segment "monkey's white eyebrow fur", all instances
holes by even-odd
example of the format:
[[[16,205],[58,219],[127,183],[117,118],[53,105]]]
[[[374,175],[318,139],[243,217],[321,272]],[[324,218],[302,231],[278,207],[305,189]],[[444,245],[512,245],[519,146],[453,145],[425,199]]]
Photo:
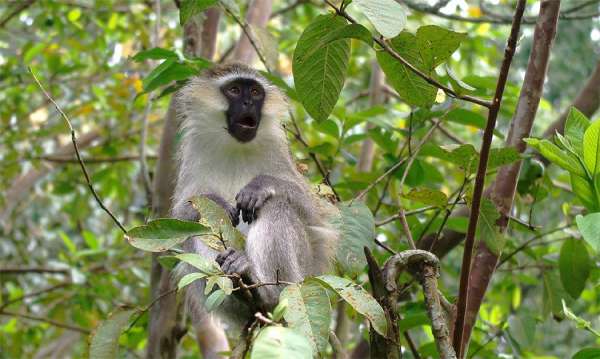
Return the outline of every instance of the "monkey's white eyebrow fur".
[[[222,85],[231,81],[235,79],[247,79],[256,81],[262,85],[264,89],[272,87],[270,83],[260,76],[254,75],[256,74],[246,73],[233,72],[218,78],[216,82],[218,86],[222,86]]]

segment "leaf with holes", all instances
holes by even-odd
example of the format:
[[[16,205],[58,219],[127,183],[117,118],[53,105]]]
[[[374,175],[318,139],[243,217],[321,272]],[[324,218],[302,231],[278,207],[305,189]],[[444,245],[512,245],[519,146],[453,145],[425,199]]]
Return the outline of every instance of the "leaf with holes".
[[[157,219],[147,223],[147,224],[130,229],[125,236],[128,242],[135,247],[146,251],[155,252],[163,252],[181,243],[191,236],[200,235],[210,233],[210,229],[203,225],[195,222],[176,220],[178,219]]]
[[[298,41],[293,57],[293,74],[296,90],[303,105],[308,113],[317,120],[324,120],[329,116],[337,101],[345,80],[350,52],[350,41],[346,39],[338,40],[327,45],[316,51],[309,57],[305,58],[305,54],[311,51],[325,35],[346,25],[346,20],[341,17],[330,15],[323,15],[316,18],[304,31]]]
[[[319,352],[322,356],[327,348],[329,327],[331,319],[331,304],[326,291],[318,282],[310,281],[301,284],[293,284],[284,288],[280,295],[280,301],[287,300],[288,305],[284,317],[290,328],[294,329],[303,334],[310,339],[313,350],[313,356],[317,357]]]
[[[331,289],[339,295],[351,306],[359,313],[366,317],[377,332],[383,336],[387,336],[387,321],[383,309],[375,299],[364,289],[359,285],[345,278],[329,275],[322,275],[313,279]]]
[[[440,207],[444,207],[447,205],[448,199],[447,195],[443,192],[427,188],[412,188],[409,193],[401,195],[405,198],[422,203],[426,205],[430,205]]]
[[[432,69],[438,66],[447,60],[459,47],[462,40],[466,37],[466,33],[460,33],[445,29],[441,27],[433,25],[426,25],[419,28],[416,35],[419,49],[421,56],[426,67]]]

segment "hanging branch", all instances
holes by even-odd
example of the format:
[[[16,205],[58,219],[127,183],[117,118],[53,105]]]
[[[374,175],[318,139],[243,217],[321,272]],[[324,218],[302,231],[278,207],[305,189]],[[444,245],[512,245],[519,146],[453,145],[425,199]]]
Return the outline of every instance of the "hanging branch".
[[[110,217],[123,233],[127,233],[126,229],[110,210],[106,207],[93,186],[86,167],[83,161],[82,161],[77,142],[76,134],[70,120],[40,82],[30,67],[27,67],[37,85],[43,93],[54,106],[67,123],[71,134],[71,138],[74,150],[89,189],[98,204]]]
[[[417,68],[394,50],[388,43],[386,40],[373,36],[372,40],[379,45],[390,55],[418,76],[430,84],[444,91],[448,96],[477,104],[487,108],[491,108],[493,104],[489,101],[477,98],[472,96],[460,94],[429,76]],[[345,12],[345,10],[337,7],[329,0],[324,0],[326,4],[330,6],[338,15],[347,19],[350,23],[355,24],[358,22]]]

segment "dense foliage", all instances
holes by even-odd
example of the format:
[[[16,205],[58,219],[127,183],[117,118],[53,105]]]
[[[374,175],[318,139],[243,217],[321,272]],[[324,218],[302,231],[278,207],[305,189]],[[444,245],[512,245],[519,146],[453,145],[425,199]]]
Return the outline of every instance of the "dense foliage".
[[[255,65],[290,97],[291,112],[286,126],[295,159],[318,193],[337,204],[341,214],[333,222],[343,235],[336,256],[335,272],[285,287],[278,307],[253,326],[248,354],[252,358],[332,357],[335,350],[351,353],[370,337],[388,333],[390,323],[369,278],[364,248],[368,248],[381,266],[393,253],[410,249],[410,236],[418,245],[434,239],[428,248],[440,258],[438,289],[451,303],[458,296],[462,253],[460,241],[444,249],[446,231],[466,234],[482,135],[489,111],[471,99],[493,98],[515,2],[503,0],[481,8],[478,1],[443,1],[442,14],[455,14],[457,18],[439,16],[439,8],[390,0],[318,1],[276,1],[266,29],[244,24],[248,2],[195,0],[146,2],[25,0],[0,4],[0,160],[0,217],[3,233],[0,245],[0,358],[90,357],[94,358],[139,357],[147,346],[148,311],[155,303],[150,295],[151,253],[159,253],[161,267],[173,268],[180,260],[198,269],[175,283],[178,291],[198,279],[207,280],[207,310],[213,310],[237,289],[216,263],[178,248],[189,235],[199,235],[211,249],[243,248],[244,239],[218,205],[200,196],[193,201],[202,218],[199,223],[153,218],[151,186],[164,120],[171,94],[192,76],[228,56],[244,29],[252,35],[258,54]],[[567,109],[593,69],[600,49],[600,24],[594,16],[600,1],[573,11],[580,19],[560,18],[545,88],[525,154],[505,144],[521,89],[540,1],[527,1],[526,18],[498,117],[485,182],[492,183],[501,167],[523,161],[507,232],[502,232],[495,226],[500,214],[489,197],[482,200],[476,239],[500,257],[477,319],[468,353],[468,357],[589,358],[600,357],[600,268],[600,123],[572,107],[562,132],[546,139],[542,133]],[[438,357],[422,287],[407,271],[398,277],[398,326],[404,357]],[[182,27],[210,7],[222,9],[215,59],[184,55]],[[43,91],[44,87],[71,121],[89,177],[88,183],[73,150],[69,126]],[[200,355],[192,330],[183,336],[177,350],[183,358]],[[88,184],[126,230],[125,234],[99,205]],[[405,233],[400,213],[405,213],[410,233]],[[371,165],[362,158],[372,145]],[[564,1],[563,13],[579,3]],[[385,83],[376,81],[378,70],[385,74]]]

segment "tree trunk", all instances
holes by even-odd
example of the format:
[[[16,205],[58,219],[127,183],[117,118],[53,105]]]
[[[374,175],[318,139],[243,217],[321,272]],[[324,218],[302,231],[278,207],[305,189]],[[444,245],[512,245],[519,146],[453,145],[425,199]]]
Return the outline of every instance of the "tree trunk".
[[[376,60],[373,60],[371,70],[370,87],[369,91],[370,101],[370,107],[375,106],[383,103],[385,99],[385,95],[383,86],[384,84],[384,80],[383,73]],[[375,151],[374,143],[369,137],[363,141],[359,160],[357,164],[357,170],[360,172],[370,172],[372,168],[373,159]],[[370,123],[366,125],[366,132],[374,126]]]
[[[269,20],[272,9],[272,0],[253,0],[247,11],[246,19],[246,23],[254,27],[264,28]],[[252,64],[256,55],[255,51],[248,37],[242,32],[241,36],[235,48],[233,56],[234,60],[246,64]]]
[[[529,136],[543,91],[543,86],[546,74],[553,41],[555,36],[560,4],[560,0],[545,0],[541,3],[539,16],[535,29],[532,50],[516,110],[506,142],[506,147],[515,147],[520,154],[526,150],[526,143],[522,140]],[[466,317],[463,332],[462,345],[466,350],[479,309],[501,253],[493,251],[480,239],[472,265],[469,282]],[[517,162],[500,168],[495,181],[488,192],[500,214],[497,224],[500,233],[504,233],[507,227],[509,217],[512,206],[522,161]]]
[[[173,100],[171,100],[167,113],[160,144],[153,187],[153,216],[158,217],[169,217],[171,208],[173,192],[176,180],[175,154],[176,150],[175,138],[179,125]],[[147,351],[147,358],[175,358],[178,342],[185,330],[184,324],[179,323],[178,316],[182,304],[178,302],[176,292],[162,297],[151,309],[148,327],[149,335]],[[184,49],[186,56],[193,57],[203,56],[208,59],[212,59],[215,53],[220,13],[217,9],[210,9],[205,12],[206,19],[202,21],[201,15],[190,19],[184,28]],[[228,344],[222,329],[218,327],[208,320],[195,326],[199,343],[205,344],[204,336],[211,339],[211,348],[201,344],[204,355],[215,352],[214,348],[221,350],[228,350]],[[151,269],[151,297],[155,298],[169,290],[174,286],[171,282],[170,273],[162,268],[153,254]]]

